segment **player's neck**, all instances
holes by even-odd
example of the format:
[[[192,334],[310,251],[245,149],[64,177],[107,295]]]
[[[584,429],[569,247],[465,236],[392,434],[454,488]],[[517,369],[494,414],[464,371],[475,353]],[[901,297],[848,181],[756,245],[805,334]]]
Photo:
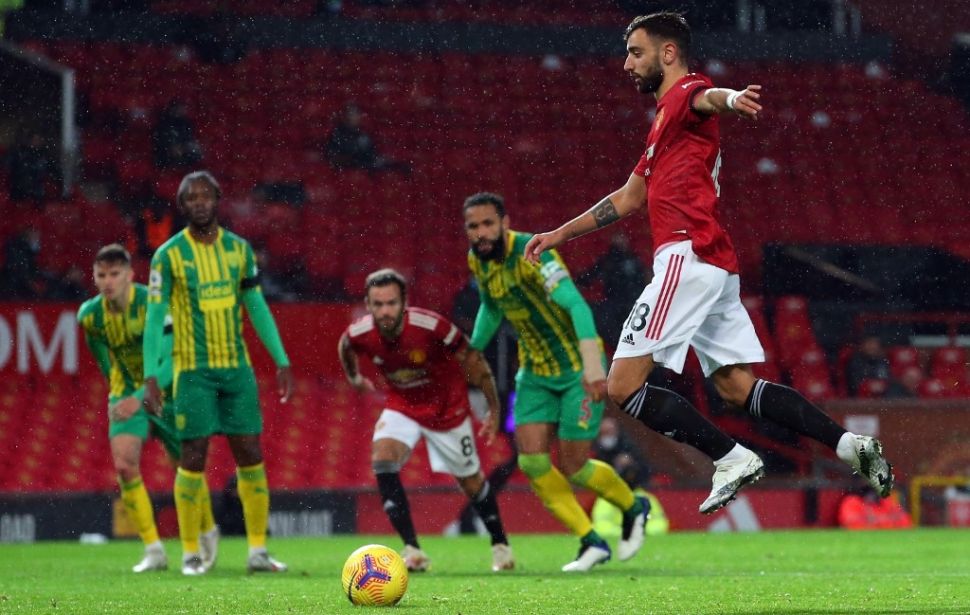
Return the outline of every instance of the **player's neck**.
[[[392,331],[386,332],[378,326],[378,331],[381,337],[390,341],[395,341],[401,336],[407,315],[407,308],[405,308],[401,315],[400,321],[399,321]]]
[[[390,341],[394,341],[398,339],[401,335],[403,331],[403,327],[404,323],[402,318],[402,322],[393,330],[389,332],[385,332],[382,330],[378,329],[381,337]]]
[[[118,299],[112,300],[107,300],[106,303],[110,312],[115,313],[123,313],[127,308],[129,303],[130,285],[119,294]]]
[[[188,231],[192,239],[198,242],[209,244],[214,243],[218,235],[219,226],[217,222],[215,221],[205,226],[201,227],[190,224],[188,226]]]
[[[662,99],[665,94],[680,80],[690,72],[686,66],[674,65],[664,71],[664,78],[661,85],[655,93],[655,96],[658,102]]]

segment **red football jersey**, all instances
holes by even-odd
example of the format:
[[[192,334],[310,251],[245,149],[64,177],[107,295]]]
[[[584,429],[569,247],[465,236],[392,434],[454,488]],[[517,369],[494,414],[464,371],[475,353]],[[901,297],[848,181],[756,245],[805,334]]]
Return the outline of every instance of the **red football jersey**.
[[[647,205],[655,250],[665,244],[689,239],[696,254],[708,263],[736,274],[739,270],[737,256],[732,242],[718,220],[716,208],[720,190],[717,179],[721,164],[718,117],[700,114],[691,108],[691,102],[696,94],[714,86],[709,78],[697,73],[689,73],[681,79],[659,100],[655,119],[646,139],[646,149],[633,172],[647,181]]]
[[[449,430],[461,424],[469,413],[468,389],[463,370],[453,355],[467,346],[467,338],[457,327],[444,317],[432,311],[408,306],[404,315],[404,324],[400,335],[395,340],[382,337],[370,314],[349,325],[347,332],[351,347],[358,356],[367,356],[381,372],[390,386],[386,407],[401,412],[426,428],[438,431]]]

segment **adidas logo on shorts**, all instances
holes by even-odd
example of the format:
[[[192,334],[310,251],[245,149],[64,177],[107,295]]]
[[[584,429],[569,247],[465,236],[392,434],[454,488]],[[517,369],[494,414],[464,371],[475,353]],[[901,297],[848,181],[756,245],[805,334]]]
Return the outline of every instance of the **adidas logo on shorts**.
[[[630,333],[621,339],[622,344],[623,343],[633,345],[635,344],[632,333]]]

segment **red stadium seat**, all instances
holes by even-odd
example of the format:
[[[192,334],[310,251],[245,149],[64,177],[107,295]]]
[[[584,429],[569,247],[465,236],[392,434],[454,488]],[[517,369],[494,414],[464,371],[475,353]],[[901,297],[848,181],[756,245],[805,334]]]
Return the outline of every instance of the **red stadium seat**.
[[[857,392],[857,396],[863,398],[877,398],[885,395],[889,387],[889,381],[882,379],[865,379],[860,384]]]
[[[932,356],[930,373],[934,377],[945,381],[948,386],[963,385],[967,380],[967,352],[964,348],[956,347],[944,347],[936,350]]]
[[[919,352],[916,348],[909,346],[898,346],[889,348],[887,353],[892,374],[897,378],[905,371],[915,368],[922,372],[920,365],[920,356]]]

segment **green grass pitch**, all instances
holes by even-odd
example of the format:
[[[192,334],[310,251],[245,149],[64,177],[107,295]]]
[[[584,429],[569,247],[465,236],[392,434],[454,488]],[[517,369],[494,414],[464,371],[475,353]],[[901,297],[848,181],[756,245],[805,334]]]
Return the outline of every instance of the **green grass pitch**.
[[[856,613],[970,614],[970,530],[922,530],[893,532],[802,531],[737,534],[678,533],[649,539],[644,549],[632,562],[611,562],[584,575],[561,574],[559,567],[573,556],[577,541],[564,535],[518,535],[511,537],[519,568],[509,575],[489,572],[490,550],[485,539],[425,537],[421,544],[433,559],[433,571],[412,575],[408,593],[394,612],[415,615],[427,613],[459,615],[530,614],[751,614],[760,613],[817,614]],[[241,539],[223,539],[218,567],[205,577],[183,578],[175,566],[180,552],[176,541],[166,544],[172,566],[168,572],[137,576],[128,570],[141,553],[139,543],[120,541],[101,546],[60,543],[0,546],[0,613],[76,613],[335,614],[359,612],[340,591],[340,571],[345,557],[357,547],[374,541],[398,548],[398,538],[387,536],[354,536],[323,539],[272,539],[271,551],[292,568],[287,574],[246,576],[244,563],[245,545]]]

